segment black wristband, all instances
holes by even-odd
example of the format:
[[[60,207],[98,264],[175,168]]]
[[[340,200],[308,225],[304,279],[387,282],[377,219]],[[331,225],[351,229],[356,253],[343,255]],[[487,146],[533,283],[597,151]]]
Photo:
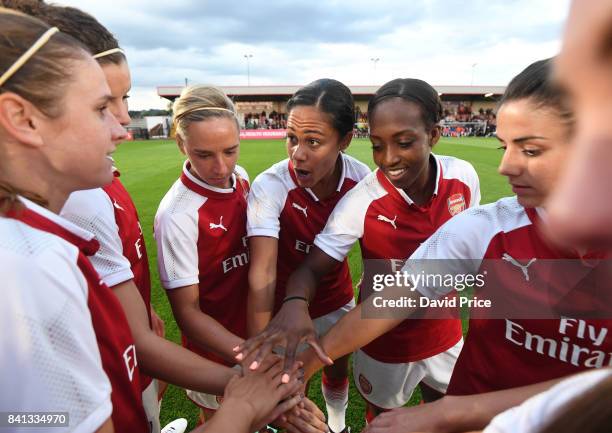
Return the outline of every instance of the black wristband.
[[[305,301],[308,307],[309,302],[307,298],[303,296],[289,296],[283,299],[282,304],[292,300],[300,300]]]

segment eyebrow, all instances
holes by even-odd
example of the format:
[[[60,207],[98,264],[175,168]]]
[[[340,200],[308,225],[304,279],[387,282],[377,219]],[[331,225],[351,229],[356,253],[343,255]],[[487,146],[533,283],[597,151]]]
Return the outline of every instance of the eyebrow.
[[[310,129],[308,130],[303,130],[304,134],[313,134],[324,135],[324,133],[320,130]],[[297,129],[291,125],[288,125],[287,128],[289,130],[295,131]]]
[[[113,99],[112,95],[108,94],[106,94],[97,99],[95,105],[105,104],[108,103]]]
[[[548,138],[547,137],[539,136],[527,136],[523,137],[520,137],[513,140],[513,142],[518,143],[523,143],[527,141],[534,140],[548,140]]]

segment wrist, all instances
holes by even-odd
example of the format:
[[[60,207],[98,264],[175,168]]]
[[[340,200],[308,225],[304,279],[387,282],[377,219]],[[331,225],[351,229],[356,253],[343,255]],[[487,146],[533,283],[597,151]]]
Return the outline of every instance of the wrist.
[[[251,404],[241,399],[230,397],[223,400],[213,419],[221,414],[227,414],[225,415],[221,415],[222,420],[226,415],[228,419],[232,419],[232,428],[236,431],[249,431],[257,416],[255,409]],[[240,414],[240,416],[236,418],[236,414]]]
[[[288,295],[283,299],[282,303],[283,305],[287,303],[298,304],[298,303],[303,305],[307,308],[309,305],[309,301],[307,297],[306,296],[298,295]]]

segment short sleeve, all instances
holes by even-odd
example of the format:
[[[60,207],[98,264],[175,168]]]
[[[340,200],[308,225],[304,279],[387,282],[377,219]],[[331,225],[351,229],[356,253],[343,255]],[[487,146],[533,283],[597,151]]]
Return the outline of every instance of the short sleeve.
[[[93,233],[100,244],[100,248],[96,254],[89,258],[92,264],[107,286],[112,287],[134,278],[129,261],[123,254],[123,246],[119,233],[119,229],[116,223],[113,205],[108,196],[102,188],[75,192],[70,195],[61,212],[62,216],[80,227]]]
[[[155,225],[155,236],[158,253],[157,257],[159,274],[162,285],[165,289],[174,289],[199,283],[199,267],[197,242],[199,234],[198,230],[197,211],[193,213],[183,212],[172,213],[167,211],[157,215]]]
[[[481,196],[480,185],[479,178],[476,171],[472,165],[466,162],[467,166],[467,170],[466,183],[469,188],[471,192],[471,198],[469,206],[470,207],[480,206]]]
[[[506,433],[517,432],[536,433],[542,431],[572,400],[580,397],[603,381],[612,377],[612,369],[600,369],[569,377],[548,390],[529,399],[519,406],[512,408],[497,415],[485,429],[482,433]]]
[[[364,203],[363,197],[359,193],[361,189],[359,186],[350,191],[338,202],[328,220],[322,232],[317,235],[313,244],[319,248],[328,255],[338,261],[343,261],[356,241],[363,237],[364,229],[364,222],[369,203]]]
[[[257,177],[251,186],[251,190],[248,197],[247,218],[247,236],[251,237],[256,236],[265,236],[278,238],[280,230],[280,223],[279,219],[287,197],[287,189],[280,179],[269,173],[264,172]]]
[[[35,259],[0,252],[0,260],[11,273],[4,273],[3,285],[6,289],[0,308],[0,335],[0,351],[2,358],[2,373],[0,377],[0,412],[58,411],[68,412],[70,431],[83,432],[95,431],[111,416],[112,406],[110,397],[111,387],[102,367],[99,351],[87,303],[87,283],[76,266],[76,247],[71,258],[58,254],[58,248],[50,248]]]

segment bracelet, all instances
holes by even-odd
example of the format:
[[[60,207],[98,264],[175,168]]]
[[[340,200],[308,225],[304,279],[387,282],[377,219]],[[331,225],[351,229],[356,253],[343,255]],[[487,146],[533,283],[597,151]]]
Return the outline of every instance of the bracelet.
[[[305,302],[306,302],[307,306],[309,305],[309,302],[307,298],[303,296],[289,296],[283,299],[282,304],[292,300],[301,300]]]

